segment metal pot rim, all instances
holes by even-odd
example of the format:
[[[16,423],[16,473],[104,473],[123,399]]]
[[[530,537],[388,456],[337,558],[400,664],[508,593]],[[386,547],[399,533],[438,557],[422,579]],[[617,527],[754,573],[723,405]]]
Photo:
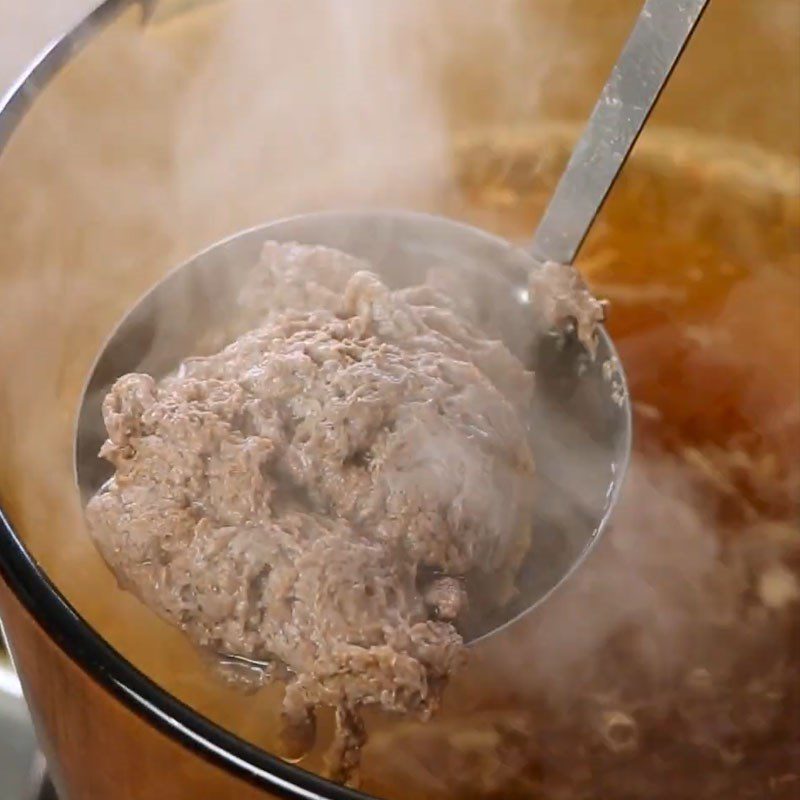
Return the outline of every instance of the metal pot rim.
[[[11,522],[0,508],[0,574],[20,602],[58,647],[88,675],[133,712],[192,751],[232,774],[278,796],[298,800],[374,800],[371,796],[333,783],[269,754],[228,732],[173,697],[122,657],[84,620],[47,577],[12,526]],[[137,5],[145,18],[152,9],[154,0],[103,0],[87,17],[62,36],[49,43],[0,100],[0,156],[34,101],[49,83],[83,48],[123,13]],[[719,153],[721,143],[731,155],[739,154],[731,161],[755,161],[760,168],[747,171],[773,186],[778,194],[786,194],[786,186],[797,187],[798,165],[786,157],[766,154],[755,146],[732,144],[721,139],[697,136],[698,153]],[[530,141],[524,130],[518,134],[492,129],[501,146],[513,147]],[[573,123],[555,122],[536,129],[565,140],[573,134]],[[650,152],[649,141],[655,139],[650,131],[637,148],[644,154]],[[680,134],[685,132],[663,130],[658,133],[658,142]],[[468,136],[460,144],[469,144]]]
[[[333,783],[268,753],[233,735],[179,701],[157,685],[118,653],[83,619],[43,572],[4,513],[0,509],[0,574],[19,601],[62,651],[90,677],[136,714],[189,749],[227,771],[280,797],[298,800],[375,800],[368,795]],[[76,26],[46,47],[0,100],[0,155],[32,104],[49,82],[98,34],[130,8],[139,5],[145,18],[152,6],[152,0],[104,0]]]

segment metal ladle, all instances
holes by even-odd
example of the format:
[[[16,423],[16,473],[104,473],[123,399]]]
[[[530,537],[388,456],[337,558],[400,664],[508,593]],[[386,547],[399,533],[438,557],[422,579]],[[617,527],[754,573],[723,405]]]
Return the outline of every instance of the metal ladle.
[[[96,456],[105,437],[101,413],[102,400],[116,378],[136,370],[159,376],[171,371],[182,358],[200,353],[203,332],[227,325],[236,315],[238,290],[247,271],[257,262],[262,244],[268,240],[331,246],[367,260],[392,286],[422,281],[427,270],[440,264],[463,271],[465,283],[488,275],[500,301],[525,316],[529,273],[546,261],[571,264],[709,0],[647,0],[527,251],[474,227],[436,216],[398,211],[315,213],[270,223],[238,234],[215,245],[178,267],[146,294],[121,321],[97,359],[81,401],[75,447],[77,482],[85,500],[99,489],[111,472]],[[619,494],[631,449],[631,412],[627,386],[611,340],[601,327],[595,359],[589,356],[573,335],[518,336],[507,342],[514,351],[530,359],[538,377],[531,430],[538,473],[536,544],[520,572],[516,598],[500,610],[475,609],[458,624],[466,641],[473,642],[499,630],[539,604],[574,571],[603,532]]]

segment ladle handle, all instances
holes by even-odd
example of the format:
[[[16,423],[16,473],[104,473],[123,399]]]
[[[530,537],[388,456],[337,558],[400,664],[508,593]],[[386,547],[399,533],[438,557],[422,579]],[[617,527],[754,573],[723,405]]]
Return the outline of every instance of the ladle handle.
[[[572,264],[585,238],[704,11],[710,0],[647,0],[593,111],[586,128],[574,151],[537,229],[530,250],[537,260]]]

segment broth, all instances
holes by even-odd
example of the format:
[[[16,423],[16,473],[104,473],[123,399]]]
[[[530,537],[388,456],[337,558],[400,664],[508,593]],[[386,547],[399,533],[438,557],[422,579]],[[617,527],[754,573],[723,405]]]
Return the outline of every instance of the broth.
[[[448,695],[446,713],[425,730],[408,723],[377,735],[365,753],[366,789],[391,798],[563,798],[791,797],[800,789],[800,698],[796,677],[800,664],[800,532],[798,525],[800,426],[800,263],[794,237],[796,207],[784,197],[752,194],[752,187],[708,185],[703,167],[660,173],[657,158],[640,160],[626,172],[585,251],[581,264],[597,293],[612,300],[608,326],[628,374],[634,403],[636,436],[630,477],[610,533],[576,577],[537,614],[519,624],[511,637],[491,641]],[[530,174],[530,164],[516,154],[503,171],[505,186],[466,175],[465,184],[474,217],[520,239],[533,229],[542,200],[513,188],[515,167]],[[776,214],[768,226],[763,223],[767,207]]]
[[[392,800],[576,798],[790,797],[798,788],[800,602],[793,596],[800,571],[797,525],[800,357],[800,265],[795,234],[800,217],[796,174],[765,156],[652,131],[645,135],[586,246],[581,264],[597,292],[613,302],[609,326],[629,376],[636,412],[636,449],[629,481],[612,529],[584,567],[541,611],[474,650],[470,664],[450,688],[442,714],[426,726],[372,715],[361,788]],[[176,220],[168,215],[180,202],[169,185],[171,117],[150,121],[145,110],[169,104],[185,74],[160,62],[160,69],[132,69],[126,106],[86,110],[103,93],[96,72],[77,77],[56,108],[35,109],[0,164],[0,215],[6,232],[0,243],[10,321],[0,338],[0,359],[8,365],[26,360],[25,370],[0,387],[0,496],[4,508],[51,579],[91,626],[143,672],[197,711],[265,750],[275,750],[281,689],[274,686],[249,697],[224,685],[184,637],[119,590],[85,533],[72,472],[72,423],[85,378],[106,334],[136,296],[188,253],[224,232],[233,218],[241,228],[287,210],[276,201],[248,198],[218,221],[213,207]],[[518,240],[529,236],[569,149],[575,130],[556,128],[486,133],[456,144],[457,181],[418,193],[397,191],[390,199],[463,218]],[[164,53],[110,38],[94,55],[137,66],[156,62]],[[114,146],[81,145],[88,116]],[[330,732],[322,719],[319,746],[301,765],[316,771]],[[72,149],[61,147],[47,124],[53,113]],[[113,177],[134,182],[130,195],[120,195]]]

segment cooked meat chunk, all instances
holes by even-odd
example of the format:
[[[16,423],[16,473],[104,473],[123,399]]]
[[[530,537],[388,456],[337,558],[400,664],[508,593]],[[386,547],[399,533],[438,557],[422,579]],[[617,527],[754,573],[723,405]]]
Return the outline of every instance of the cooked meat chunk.
[[[451,620],[457,619],[468,603],[467,594],[462,582],[456,578],[448,577],[442,577],[431,582],[425,594],[425,603],[434,611],[440,619]]]
[[[313,743],[315,707],[336,708],[337,736],[329,755],[330,774],[343,781],[353,774],[365,736],[358,709],[369,704],[426,718],[437,706],[445,682],[463,658],[463,643],[453,624],[467,601],[461,578],[476,572],[491,576],[498,605],[509,599],[519,567],[531,544],[533,466],[524,411],[533,378],[502,344],[490,341],[430,295],[423,306],[388,288],[359,262],[333,250],[269,244],[249,288],[250,310],[262,304],[259,325],[213,356],[186,359],[174,373],[160,380],[139,373],[118,379],[102,406],[109,437],[100,454],[115,466],[115,475],[87,505],[90,532],[121,583],[201,646],[223,655],[280,664],[289,679],[284,707],[287,736],[295,752]]]
[[[581,275],[573,266],[552,262],[547,262],[531,272],[529,287],[530,298],[534,319],[540,320],[542,325],[562,330],[568,323],[574,325],[577,337],[588,351],[594,356],[597,345],[597,328],[604,321],[606,314],[606,303],[596,299],[586,286]]]

